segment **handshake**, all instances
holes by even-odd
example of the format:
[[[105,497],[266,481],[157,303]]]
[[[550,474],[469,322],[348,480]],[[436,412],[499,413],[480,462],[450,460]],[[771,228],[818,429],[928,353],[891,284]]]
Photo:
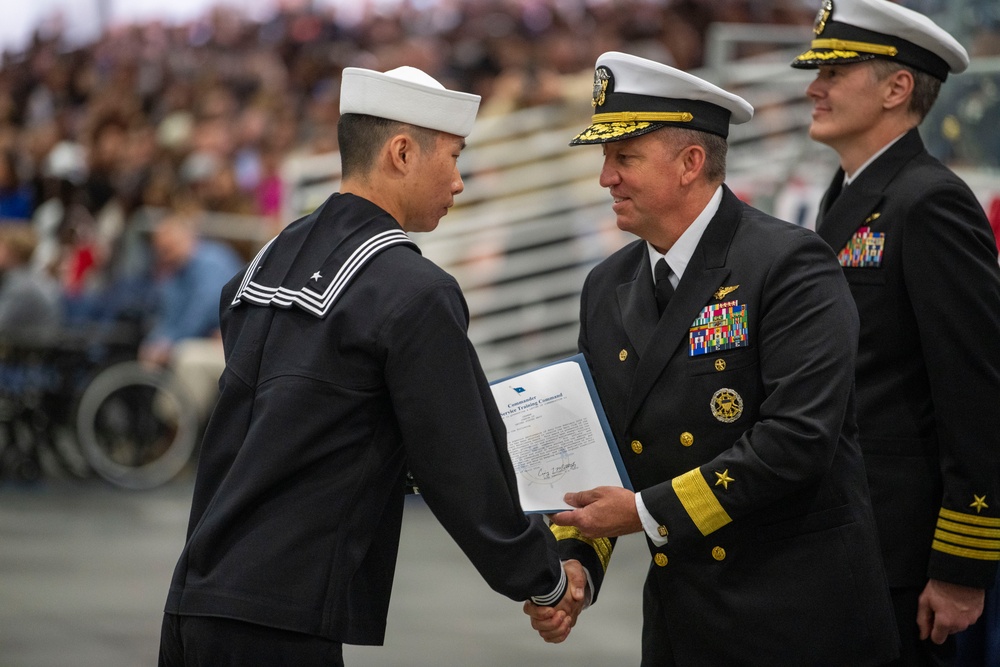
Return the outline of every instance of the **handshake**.
[[[586,570],[577,560],[567,560],[562,563],[567,577],[567,586],[565,594],[558,604],[550,607],[536,605],[529,600],[524,603],[523,610],[531,619],[531,625],[547,643],[559,643],[565,640],[574,626],[580,613],[586,606],[588,597],[586,589],[588,584]]]
[[[586,491],[567,493],[563,499],[575,509],[558,513],[550,517],[552,524],[575,527],[585,537],[619,536],[642,531],[642,524],[636,509],[635,495],[632,491],[618,487],[601,486]],[[563,565],[567,578],[567,589],[561,601],[553,607],[538,606],[529,601],[525,602],[523,610],[531,619],[531,625],[547,643],[560,643],[567,638],[581,611],[586,607],[591,596],[587,594],[588,579],[586,570],[578,560],[565,560]]]

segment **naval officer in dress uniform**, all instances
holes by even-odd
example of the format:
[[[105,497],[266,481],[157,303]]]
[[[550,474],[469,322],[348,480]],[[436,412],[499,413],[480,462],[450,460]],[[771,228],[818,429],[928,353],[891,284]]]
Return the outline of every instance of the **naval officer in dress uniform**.
[[[924,15],[882,0],[825,0],[817,16],[812,46],[793,61],[792,66],[819,70],[806,92],[814,103],[809,135],[836,150],[841,163],[821,204],[816,230],[837,255],[859,311],[861,328],[856,377],[859,428],[882,549],[901,634],[903,665],[950,665],[955,645],[949,637],[975,621],[983,608],[984,590],[994,582],[1000,555],[1000,493],[997,462],[1000,449],[1000,410],[984,408],[1000,398],[1000,277],[995,242],[983,210],[966,183],[926,152],[917,128],[933,104],[947,74],[963,72],[970,61],[963,46]]]
[[[602,145],[604,157],[599,183],[610,190],[618,227],[640,237],[592,269],[582,291],[580,341],[635,492],[606,486],[567,495],[567,502],[578,509],[553,515],[553,522],[590,540],[644,532],[651,556],[643,597],[642,663],[644,667],[724,665],[878,665],[896,657],[897,641],[886,580],[881,563],[855,423],[853,379],[858,323],[851,295],[832,251],[815,233],[773,218],[741,202],[723,183],[729,125],[749,121],[753,108],[741,98],[680,70],[614,51],[596,60],[592,124],[571,143]],[[527,605],[534,627],[547,638],[550,611]]]
[[[552,534],[541,520],[528,520],[519,505],[514,474],[506,450],[506,431],[466,331],[469,313],[456,281],[421,255],[406,233],[432,231],[464,188],[456,164],[477,112],[479,96],[448,90],[422,71],[407,66],[384,73],[350,67],[343,72],[339,134],[343,173],[342,187],[312,214],[289,225],[222,291],[221,316],[227,365],[220,381],[221,395],[205,433],[186,542],[170,585],[161,640],[160,666],[342,666],[342,644],[382,644],[400,532],[406,470],[410,470],[429,506],[492,588],[514,599],[552,606],[569,590],[582,602],[585,576],[578,563],[570,587]]]

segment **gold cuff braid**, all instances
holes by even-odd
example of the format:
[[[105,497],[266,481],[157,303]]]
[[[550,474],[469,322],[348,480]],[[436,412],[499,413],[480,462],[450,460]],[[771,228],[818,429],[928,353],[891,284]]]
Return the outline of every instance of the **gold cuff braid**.
[[[584,536],[576,527],[564,526],[560,526],[553,524],[549,527],[557,540],[571,539],[575,539],[591,546],[594,550],[604,571],[606,571],[611,556],[612,548],[610,540],[606,538],[591,539]]]

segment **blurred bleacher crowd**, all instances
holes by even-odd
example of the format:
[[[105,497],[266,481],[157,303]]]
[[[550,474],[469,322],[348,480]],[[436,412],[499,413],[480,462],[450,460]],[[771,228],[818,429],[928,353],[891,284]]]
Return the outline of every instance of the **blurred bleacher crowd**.
[[[349,65],[385,70],[405,64],[422,68],[450,87],[483,95],[482,116],[548,103],[587,88],[566,86],[567,77],[588,79],[596,56],[610,49],[629,50],[689,69],[701,65],[706,27],[714,21],[810,24],[815,3],[790,0],[759,2],[710,0],[598,2],[486,0],[471,2],[439,2],[419,8],[409,3],[369,8],[360,20],[340,21],[335,9],[283,6],[267,21],[249,21],[234,8],[219,8],[184,26],[153,23],[108,28],[95,43],[68,49],[60,35],[37,32],[24,52],[5,53],[0,71],[0,219],[8,226],[23,223],[32,231],[1,243],[19,250],[1,253],[7,265],[27,265],[41,286],[36,310],[52,321],[44,306],[57,291],[64,321],[73,324],[139,310],[153,311],[156,259],[147,240],[152,222],[167,210],[193,219],[202,212],[231,216],[230,244],[244,258],[288,221],[282,219],[284,188],[279,167],[289,156],[335,151],[340,70]]]
[[[574,178],[596,187],[588,163],[569,170],[549,144],[565,147],[567,129],[541,141],[546,129],[532,113],[561,104],[585,111],[596,57],[607,50],[627,51],[692,71],[707,65],[712,25],[793,26],[807,39],[819,4],[817,0],[407,0],[391,3],[368,0],[346,12],[305,0],[278,0],[270,19],[252,19],[233,7],[219,7],[184,25],[156,22],[108,27],[92,44],[70,44],[52,21],[41,25],[25,50],[3,53],[0,63],[0,428],[0,462],[17,438],[15,421],[51,440],[52,411],[24,390],[31,387],[70,407],[85,385],[58,364],[96,368],[111,362],[108,352],[98,361],[92,343],[123,345],[132,357],[155,367],[171,367],[185,382],[202,420],[210,407],[223,360],[216,334],[219,289],[253,253],[304,208],[294,195],[288,165],[336,155],[340,73],[348,65],[384,70],[407,64],[421,68],[450,88],[482,94],[479,119],[508,129],[493,132],[495,142],[517,134],[508,127],[523,118],[535,129],[511,143],[514,151],[540,156],[539,170],[566,172],[546,186],[529,167],[521,185],[531,200],[572,198]],[[474,262],[456,268],[473,312],[473,339],[493,373],[563,355],[575,342],[577,293],[587,268],[605,254],[597,218],[606,217],[604,200],[591,198],[572,206],[540,204],[503,207],[505,244],[524,246],[525,259],[492,263],[496,277]],[[978,152],[977,164],[999,166],[1000,66],[990,75],[959,80],[963,93],[939,104],[940,116],[928,120],[928,143],[953,162]],[[903,3],[930,14],[947,10],[948,25],[976,57],[1000,54],[1000,5],[994,0],[909,0]],[[490,207],[493,189],[471,186],[462,201],[479,202],[479,229],[501,214]],[[586,231],[585,251],[558,252],[559,267],[546,264],[537,256]],[[483,244],[437,233],[448,255]],[[769,47],[750,41],[740,44],[733,58],[751,58]],[[481,172],[500,155],[489,149],[468,158]],[[57,363],[47,354],[53,349],[77,354]],[[47,351],[33,362],[23,352],[40,346]],[[509,304],[491,282],[508,282]],[[754,166],[764,149],[748,143]],[[329,174],[315,180],[325,195]],[[534,281],[532,270],[546,274],[544,285]],[[777,77],[787,78],[783,59]]]
[[[232,8],[219,8],[187,25],[145,24],[110,28],[93,44],[67,49],[59,34],[37,34],[25,52],[5,53],[0,71],[0,220],[29,222],[37,241],[30,265],[57,282],[68,319],[96,316],[91,298],[123,276],[141,275],[153,265],[144,236],[130,231],[148,231],[149,211],[209,212],[241,216],[231,243],[244,258],[282,225],[283,183],[279,166],[291,155],[336,151],[339,73],[346,65],[384,70],[405,64],[420,67],[451,87],[483,95],[482,117],[551,102],[587,89],[573,83],[589,78],[593,62],[604,50],[626,50],[691,70],[703,64],[705,33],[712,22],[811,25],[817,3],[805,0],[710,0],[591,2],[563,0],[454,2],[370,6],[359,19],[340,21],[335,8],[311,9],[311,3],[285,3],[268,20],[252,22]]]

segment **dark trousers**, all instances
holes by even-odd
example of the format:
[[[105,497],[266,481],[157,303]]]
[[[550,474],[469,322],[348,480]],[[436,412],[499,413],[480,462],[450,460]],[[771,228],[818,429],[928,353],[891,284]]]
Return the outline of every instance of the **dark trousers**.
[[[901,642],[900,658],[890,663],[885,667],[950,667],[955,664],[956,648],[955,636],[951,636],[941,645],[934,644],[930,639],[921,640],[917,623],[917,610],[918,600],[923,588],[891,588],[891,595]]]
[[[1000,665],[1000,575],[996,582],[992,588],[986,590],[984,611],[978,622],[962,633],[956,634],[957,652],[956,667],[976,667]]]
[[[310,635],[252,624],[232,619],[164,614],[158,667],[344,667],[341,643]]]

